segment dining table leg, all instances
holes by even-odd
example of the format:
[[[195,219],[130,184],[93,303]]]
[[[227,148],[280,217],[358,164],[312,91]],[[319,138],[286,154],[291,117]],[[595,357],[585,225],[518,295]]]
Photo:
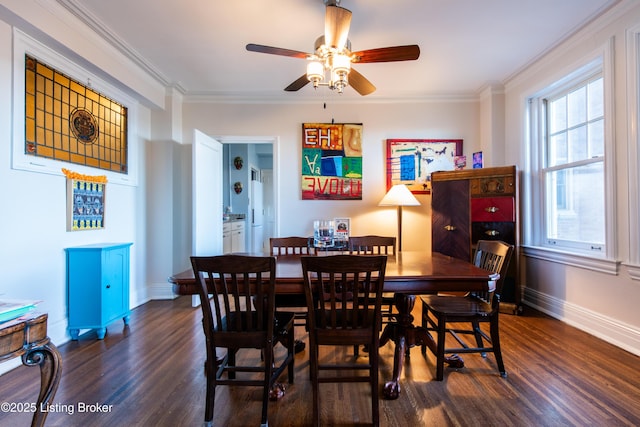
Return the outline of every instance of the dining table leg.
[[[409,294],[396,293],[394,296],[395,307],[399,310],[396,316],[396,321],[387,323],[380,337],[380,347],[384,346],[390,340],[395,343],[393,374],[392,379],[384,384],[383,397],[389,400],[393,400],[398,398],[400,393],[400,378],[405,358],[409,349],[415,346],[426,345],[435,355],[437,352],[437,344],[427,329],[413,324],[414,316],[411,314],[415,305],[415,295]],[[456,367],[460,367],[464,366],[462,359],[455,355],[451,357],[451,363],[455,363]]]
[[[424,328],[413,325],[414,316],[411,313],[415,305],[415,295],[397,293],[394,295],[395,305],[398,310],[396,317],[396,321],[387,323],[382,333],[380,340],[380,346],[384,345],[390,340],[394,342],[396,346],[394,354],[393,378],[385,384],[383,391],[384,398],[389,399],[398,399],[400,392],[400,385],[399,381],[407,350],[417,345],[426,345],[431,349],[435,349],[436,344],[430,333]]]

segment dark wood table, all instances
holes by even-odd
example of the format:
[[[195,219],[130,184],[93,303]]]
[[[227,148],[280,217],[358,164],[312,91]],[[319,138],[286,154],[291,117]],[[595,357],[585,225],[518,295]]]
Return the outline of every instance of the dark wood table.
[[[47,323],[48,315],[41,313],[30,313],[17,319],[11,320],[0,324],[0,362],[20,356],[22,357],[22,363],[27,366],[40,366],[41,378],[41,386],[37,401],[32,407],[24,408],[25,402],[5,402],[9,405],[23,405],[22,408],[15,407],[19,411],[33,410],[33,416],[31,426],[43,426],[49,411],[47,409],[50,405],[57,390],[61,376],[62,359],[58,351],[47,335]]]
[[[432,336],[424,328],[414,325],[411,313],[415,304],[415,295],[442,292],[465,292],[486,289],[494,284],[499,275],[476,267],[471,263],[437,253],[425,252],[404,251],[388,258],[385,277],[385,292],[394,292],[396,306],[399,313],[396,317],[396,321],[386,325],[382,333],[380,344],[384,345],[391,339],[396,345],[394,359],[393,379],[384,385],[383,396],[388,399],[397,399],[400,392],[399,379],[407,349],[417,345],[426,345],[435,351],[436,344]],[[299,259],[295,257],[281,257],[277,262],[277,283],[276,294],[304,294],[302,269]],[[168,280],[173,284],[173,292],[179,295],[193,295],[198,293],[192,270],[188,270],[171,276]]]

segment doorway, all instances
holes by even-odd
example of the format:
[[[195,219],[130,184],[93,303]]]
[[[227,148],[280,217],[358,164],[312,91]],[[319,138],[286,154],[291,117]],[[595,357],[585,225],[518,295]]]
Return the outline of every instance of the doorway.
[[[246,231],[245,235],[245,246],[248,250],[256,252],[268,247],[269,238],[278,236],[280,203],[278,190],[279,142],[278,137],[249,137],[215,136],[223,144],[229,157],[225,159],[223,171],[223,209],[230,208],[234,215],[244,215]],[[262,206],[261,229],[255,228],[253,205],[254,198],[252,194],[256,187],[261,187]],[[236,170],[234,163],[235,157],[241,157],[243,165],[241,170]],[[234,191],[235,182],[240,182],[243,189],[239,194]],[[262,184],[254,185],[253,182]]]

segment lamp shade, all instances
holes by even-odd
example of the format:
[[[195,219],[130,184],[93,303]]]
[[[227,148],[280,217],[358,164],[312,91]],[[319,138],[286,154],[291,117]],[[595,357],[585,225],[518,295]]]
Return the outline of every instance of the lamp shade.
[[[324,80],[324,67],[322,63],[318,61],[310,61],[307,65],[307,76],[308,80],[312,82],[316,81],[318,82]]]
[[[390,189],[379,203],[379,206],[419,206],[420,203],[411,192],[406,185],[402,184],[396,184]]]

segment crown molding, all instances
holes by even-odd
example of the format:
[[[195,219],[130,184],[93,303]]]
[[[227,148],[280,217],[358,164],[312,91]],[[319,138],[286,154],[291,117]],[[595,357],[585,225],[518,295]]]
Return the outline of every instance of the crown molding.
[[[395,94],[391,96],[371,96],[364,97],[357,95],[349,96],[329,94],[325,96],[304,95],[296,94],[295,98],[288,93],[281,94],[277,92],[251,93],[239,93],[229,92],[225,93],[203,92],[187,92],[183,99],[185,103],[211,103],[244,104],[311,104],[318,103],[347,104],[385,104],[414,103],[429,103],[433,102],[442,103],[457,103],[480,102],[480,92],[457,92],[413,94]]]
[[[76,0],[56,0],[56,2],[97,34],[103,39],[153,78],[166,87],[170,87],[174,88],[183,94],[187,91],[178,83],[172,81],[165,75],[149,62],[130,45],[111,31],[106,25],[84,7],[80,1]]]

